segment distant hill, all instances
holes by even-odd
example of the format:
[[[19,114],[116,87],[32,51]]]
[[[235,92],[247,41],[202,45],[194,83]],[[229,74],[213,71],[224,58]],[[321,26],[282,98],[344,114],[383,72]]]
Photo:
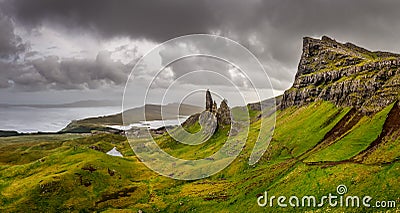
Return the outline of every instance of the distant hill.
[[[149,121],[153,120],[170,119],[176,119],[176,113],[179,108],[179,116],[189,116],[196,113],[200,112],[204,110],[202,107],[192,105],[172,103],[164,106],[151,104],[140,107],[129,109],[123,112],[124,113],[125,123],[136,123],[145,120]],[[123,125],[122,117],[122,113],[119,113],[105,116],[85,118],[85,119],[73,121],[65,128],[60,132],[76,132],[77,129],[84,129],[86,133],[89,130],[94,128],[96,129],[105,125]],[[163,110],[163,115],[162,117],[161,110]]]
[[[15,136],[20,135],[18,134],[21,134],[16,131],[10,131],[4,130],[0,130],[0,137]]]

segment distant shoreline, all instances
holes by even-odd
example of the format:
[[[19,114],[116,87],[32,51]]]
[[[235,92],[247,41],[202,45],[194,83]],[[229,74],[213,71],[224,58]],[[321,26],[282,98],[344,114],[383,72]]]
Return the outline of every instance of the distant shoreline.
[[[19,106],[0,107],[0,117],[2,118],[0,121],[0,130],[7,131],[16,131],[20,133],[35,133],[39,132],[56,133],[60,131],[73,121],[85,118],[117,114],[121,112],[121,108],[118,106],[86,107],[55,107],[49,108],[41,107],[23,106],[19,105]]]
[[[54,132],[30,132],[32,133],[26,132],[19,132],[15,130],[0,130],[0,138],[3,137],[21,136],[30,135],[53,135],[60,134],[64,134],[66,133]]]

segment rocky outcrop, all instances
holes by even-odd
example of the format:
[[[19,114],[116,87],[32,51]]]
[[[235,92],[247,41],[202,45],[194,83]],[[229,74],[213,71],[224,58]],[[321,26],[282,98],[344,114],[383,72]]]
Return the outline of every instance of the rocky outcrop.
[[[216,102],[212,98],[211,92],[208,89],[206,92],[206,108],[203,112],[194,114],[192,115],[181,124],[185,128],[189,127],[193,125],[197,122],[205,129],[201,130],[208,133],[213,133],[219,127],[229,125],[232,123],[231,118],[231,111],[225,98],[220,104],[220,108],[218,108]],[[234,125],[231,127],[234,128]]]
[[[322,39],[304,38],[303,43],[303,52],[299,64],[298,69],[293,86],[289,90],[285,91],[280,107],[284,109],[291,106],[299,106],[320,100],[330,101],[339,106],[350,106],[365,112],[375,112],[380,110],[389,104],[399,99],[400,83],[400,55],[384,52],[372,52],[350,43],[343,44],[324,36]]]
[[[230,109],[227,103],[227,101],[226,99],[222,100],[220,107],[219,109],[215,101],[213,101],[211,93],[208,89],[206,92],[206,110],[204,111],[210,112],[215,116],[217,117],[217,121],[218,125],[229,125],[231,122],[231,118]]]
[[[200,114],[198,121],[202,129],[201,131],[206,135],[213,135],[218,126],[218,120],[215,119],[215,115],[212,113],[208,111],[205,111]]]
[[[198,113],[194,114],[188,117],[182,124],[183,127],[189,127],[195,124],[199,121],[199,118],[201,113]]]
[[[217,116],[218,124],[227,125],[229,125],[231,123],[231,119],[230,110],[226,99],[225,99],[221,102],[220,107],[217,111]]]
[[[211,112],[213,107],[213,100],[211,94],[211,93],[208,89],[206,92],[206,111],[207,111]]]
[[[214,114],[217,114],[218,109],[217,106],[216,102],[214,100],[211,112]]]

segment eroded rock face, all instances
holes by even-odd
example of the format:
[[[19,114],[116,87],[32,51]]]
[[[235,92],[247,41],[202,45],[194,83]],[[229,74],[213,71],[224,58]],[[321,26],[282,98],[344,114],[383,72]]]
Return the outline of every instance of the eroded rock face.
[[[211,112],[214,114],[217,114],[218,109],[217,106],[216,102],[214,100]]]
[[[221,102],[220,107],[219,109],[215,101],[213,101],[211,93],[208,89],[206,92],[206,112],[210,112],[215,116],[217,117],[218,125],[229,125],[231,122],[230,109],[227,103],[227,99],[226,101],[225,99]]]
[[[209,90],[207,90],[206,93],[206,107],[205,111],[212,112],[213,104],[213,100],[211,94]]]
[[[320,100],[330,101],[339,106],[349,106],[354,107],[364,112],[375,112],[380,110],[389,104],[399,99],[400,83],[400,55],[383,52],[371,52],[350,43],[342,44],[325,36],[321,39],[304,38],[303,43],[303,51],[293,86],[289,90],[285,91],[280,107],[283,109],[292,106],[299,106]]]
[[[231,124],[231,119],[230,110],[226,99],[225,99],[221,102],[220,107],[217,112],[217,120],[219,125],[227,125]]]
[[[200,124],[202,128],[202,132],[206,133],[207,134],[213,135],[216,129],[218,124],[214,114],[210,112],[206,111],[205,111],[201,113],[199,117],[199,124]]]

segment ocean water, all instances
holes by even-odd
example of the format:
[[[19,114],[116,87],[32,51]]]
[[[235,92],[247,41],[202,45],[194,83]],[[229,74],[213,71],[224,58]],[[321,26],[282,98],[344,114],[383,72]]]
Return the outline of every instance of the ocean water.
[[[0,130],[15,130],[21,132],[57,132],[63,128],[73,120],[82,119],[82,118],[114,114],[121,111],[121,107],[117,106],[113,106],[111,107],[84,107],[62,108],[46,108],[24,107],[0,107]]]
[[[182,116],[177,119],[161,120],[146,121],[142,121],[137,123],[133,123],[129,125],[124,126],[118,125],[109,125],[109,127],[121,130],[128,130],[132,128],[133,127],[147,128],[152,129],[157,129],[164,126],[174,126],[179,125],[185,121],[189,116]]]

